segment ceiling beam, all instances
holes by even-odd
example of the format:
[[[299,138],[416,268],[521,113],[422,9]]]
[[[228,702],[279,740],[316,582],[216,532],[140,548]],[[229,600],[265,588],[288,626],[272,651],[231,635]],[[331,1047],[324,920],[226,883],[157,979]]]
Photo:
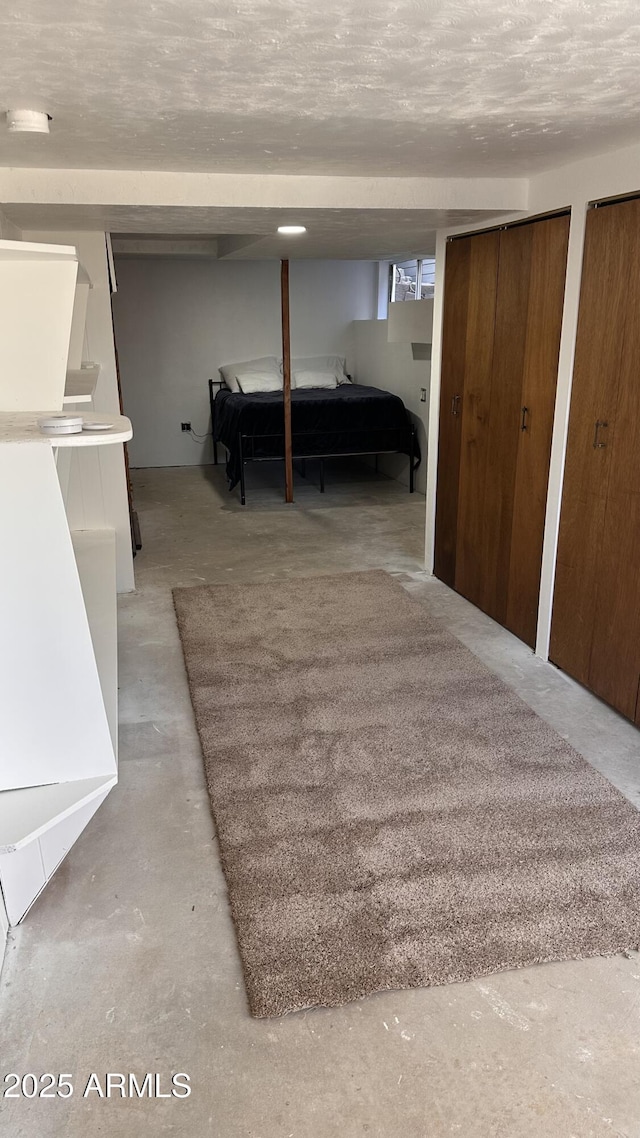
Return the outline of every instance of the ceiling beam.
[[[164,238],[126,237],[112,235],[112,249],[114,254],[122,256],[189,256],[218,257],[218,241],[214,238],[200,239],[180,238],[162,239]]]
[[[385,178],[177,173],[159,171],[31,169],[0,168],[0,203],[150,206],[305,209],[405,209],[437,210],[466,209],[500,211],[527,209],[529,181],[525,178]]]
[[[251,247],[263,241],[265,234],[261,235],[220,235],[217,240],[218,248],[218,257],[222,259],[240,251]]]

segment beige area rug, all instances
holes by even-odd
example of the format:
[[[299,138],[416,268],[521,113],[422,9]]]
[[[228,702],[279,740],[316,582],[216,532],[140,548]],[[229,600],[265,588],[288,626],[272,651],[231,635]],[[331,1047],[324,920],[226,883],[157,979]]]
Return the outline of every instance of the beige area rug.
[[[174,599],[252,1015],[273,1016],[316,1005],[335,1006],[381,990],[437,985],[546,961],[614,953],[640,945],[640,813],[386,573],[373,571],[254,585],[176,589]]]

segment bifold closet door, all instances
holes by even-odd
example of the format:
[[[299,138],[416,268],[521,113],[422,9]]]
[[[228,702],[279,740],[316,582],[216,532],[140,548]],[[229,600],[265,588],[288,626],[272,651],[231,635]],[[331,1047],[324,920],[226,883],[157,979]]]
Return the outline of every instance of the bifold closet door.
[[[498,266],[499,233],[493,232],[456,240],[448,244],[445,271],[445,300],[443,324],[443,348],[437,483],[434,572],[438,578],[455,588],[458,533],[458,516],[461,464],[461,442],[464,403],[471,404],[465,416],[468,455],[464,465],[465,473],[463,496],[480,492],[480,481],[483,476],[486,440],[482,437],[482,427],[488,416],[488,393],[490,389]],[[472,529],[473,514],[471,510],[470,525]],[[470,441],[475,432],[475,444]]]
[[[498,270],[491,363],[482,385],[465,391],[462,434],[455,589],[503,625],[506,621],[512,528],[518,448],[520,439],[522,374],[527,332],[527,309],[531,263],[532,226],[498,232]]]
[[[504,236],[513,239],[527,230],[527,244],[523,252],[523,275],[527,277],[526,298],[521,298],[522,330],[517,356],[522,378],[519,407],[515,410],[519,423],[509,538],[504,534],[499,564],[501,582],[507,583],[497,607],[507,629],[534,648],[536,638],[543,543],[565,284],[570,219],[568,214],[543,220],[508,231]],[[509,429],[512,437],[513,410],[510,406]],[[503,334],[509,337],[509,327],[506,323]]]
[[[447,252],[443,340],[443,365],[436,529],[435,574],[530,645],[535,642],[543,533],[563,301],[569,216],[559,216],[450,242]],[[474,256],[483,271],[463,273],[460,268],[474,263]]]
[[[640,373],[640,202],[636,200],[601,207],[588,212],[556,574],[550,653],[550,659],[631,719],[640,722]]]

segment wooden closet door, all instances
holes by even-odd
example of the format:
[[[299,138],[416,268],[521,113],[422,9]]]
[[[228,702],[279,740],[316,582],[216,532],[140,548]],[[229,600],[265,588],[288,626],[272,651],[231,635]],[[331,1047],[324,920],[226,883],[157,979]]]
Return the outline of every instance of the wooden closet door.
[[[499,244],[493,346],[489,366],[483,369],[478,387],[465,392],[462,438],[455,587],[467,598],[530,645],[535,644],[543,536],[570,218],[561,216],[516,226],[497,233]]]
[[[489,443],[487,447],[482,514],[479,520],[480,542],[476,589],[470,599],[501,624],[506,624],[517,462],[521,417],[523,372],[528,330],[528,317],[534,225],[528,224],[500,232],[499,265],[489,420]]]
[[[540,221],[530,226],[529,275],[522,362],[522,381],[517,454],[515,471],[507,585],[507,602],[504,622],[507,628],[531,647],[535,647],[544,530],[566,271],[570,218],[566,215]]]
[[[532,646],[535,640],[543,533],[565,277],[569,217],[557,217],[456,240],[448,246],[445,279],[442,382],[436,517],[435,574]],[[527,408],[523,430],[523,407]]]
[[[579,313],[559,537],[549,659],[581,682],[590,687],[600,671],[596,662],[591,670],[594,628],[605,533],[605,516],[611,469],[612,446],[631,283],[631,272],[637,241],[638,203],[630,202],[590,210],[587,216]],[[606,584],[611,605],[616,587],[616,552],[610,549]],[[600,600],[600,645],[604,635],[603,595]]]
[[[490,430],[491,394],[500,238],[498,230],[471,237],[468,310],[466,327],[457,328],[457,335],[464,340],[464,384],[460,430],[460,455],[458,505],[456,525],[455,576],[452,582],[456,590],[480,607],[484,607],[486,550],[485,541],[487,459],[491,445]]]
[[[609,451],[607,491],[604,524],[597,569],[598,581],[589,667],[588,686],[628,718],[640,723],[640,340],[640,201],[624,204],[625,228],[629,241],[624,247],[628,269],[623,337],[618,373],[616,406],[603,437]],[[621,207],[611,206],[594,211],[604,215]]]
[[[446,252],[442,366],[435,535],[435,575],[451,586],[455,586],[459,519],[461,446],[463,417],[465,422],[465,446],[472,451],[465,463],[464,496],[469,494],[469,483],[473,483],[472,467],[480,474],[484,464],[475,454],[485,446],[477,440],[487,419],[488,405],[482,394],[488,387],[491,371],[497,278],[499,235],[493,232],[450,241]],[[466,506],[462,515],[467,516]]]

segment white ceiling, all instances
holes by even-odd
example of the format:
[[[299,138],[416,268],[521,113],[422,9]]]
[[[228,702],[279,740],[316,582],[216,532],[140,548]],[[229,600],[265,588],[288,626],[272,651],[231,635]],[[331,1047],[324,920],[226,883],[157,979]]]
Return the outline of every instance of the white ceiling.
[[[584,154],[608,150],[640,138],[640,4],[635,0],[202,0],[3,0],[0,18],[2,52],[0,107],[24,106],[53,114],[51,136],[0,134],[0,166],[280,173],[441,176],[528,174]]]
[[[50,136],[9,133],[0,122],[0,165],[33,180],[18,198],[3,194],[2,211],[22,229],[107,229],[116,234],[203,236],[218,256],[392,258],[431,252],[437,227],[476,224],[498,215],[496,203],[452,196],[430,202],[423,179],[518,179],[587,154],[604,152],[640,139],[640,0],[118,0],[4,0],[0,9],[0,108],[43,109],[53,116]],[[311,175],[324,184],[351,176],[413,186],[391,209],[312,209],[240,208],[240,197],[229,194],[221,209],[181,194],[160,204],[156,196],[80,196],[79,183],[93,171],[115,171],[119,187],[134,177],[147,186],[173,170],[192,177],[238,176],[244,186],[258,175]],[[309,235],[286,246],[273,233],[286,220],[307,223]],[[35,167],[49,172],[50,197],[37,196]],[[257,206],[286,204],[272,191]]]
[[[435,229],[485,221],[497,215],[496,211],[416,209],[410,210],[300,209],[296,210],[236,208],[117,206],[40,205],[21,203],[2,206],[4,214],[23,230],[106,230],[112,233],[117,251],[124,252],[128,245],[133,253],[151,253],[155,255],[172,254],[203,254],[229,259],[297,258],[378,259],[396,259],[435,252]],[[293,220],[308,227],[306,235],[286,239],[276,234],[277,226]],[[153,234],[162,236],[162,241],[145,244],[138,239]]]

